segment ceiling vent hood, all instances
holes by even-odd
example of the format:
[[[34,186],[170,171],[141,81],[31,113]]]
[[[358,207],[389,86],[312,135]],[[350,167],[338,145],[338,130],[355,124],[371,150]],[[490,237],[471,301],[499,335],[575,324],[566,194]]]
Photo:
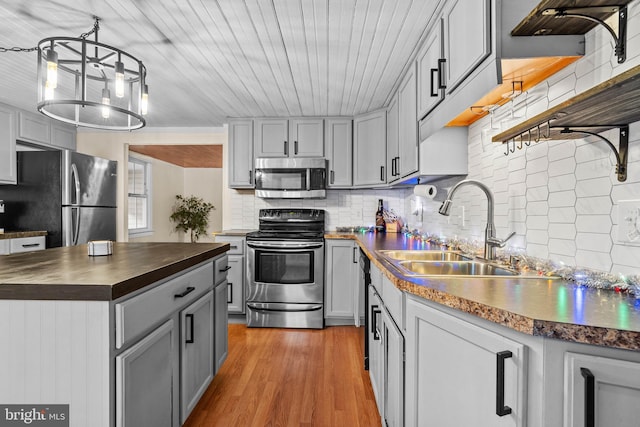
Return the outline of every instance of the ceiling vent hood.
[[[488,53],[459,84],[444,89],[444,101],[420,122],[421,139],[434,133],[445,126],[467,126],[484,116],[495,106],[506,103],[512,98],[534,86],[578,59],[584,54],[584,35],[562,35],[518,37],[511,35],[511,31],[540,2],[528,0],[517,1],[503,0],[486,0],[491,2],[490,16]],[[454,34],[447,34],[446,25],[444,37],[461,37]],[[453,32],[457,30],[450,27],[449,31]],[[474,36],[470,34],[464,37]]]

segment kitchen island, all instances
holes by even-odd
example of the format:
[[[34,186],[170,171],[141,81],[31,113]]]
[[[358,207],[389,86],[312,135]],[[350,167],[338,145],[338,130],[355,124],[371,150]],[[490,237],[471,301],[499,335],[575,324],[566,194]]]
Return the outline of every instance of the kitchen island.
[[[35,405],[69,405],[69,426],[176,426],[186,418],[226,356],[226,277],[228,244],[138,243],[115,243],[112,256],[88,257],[86,245],[4,256],[0,261],[0,403],[25,405],[25,412]]]

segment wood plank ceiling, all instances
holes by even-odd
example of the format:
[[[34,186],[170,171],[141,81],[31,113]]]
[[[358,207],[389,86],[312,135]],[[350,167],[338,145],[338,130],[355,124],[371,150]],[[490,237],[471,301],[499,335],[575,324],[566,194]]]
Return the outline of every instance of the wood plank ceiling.
[[[99,41],[127,51],[142,60],[147,68],[150,100],[147,126],[217,126],[225,122],[227,117],[266,116],[349,116],[384,107],[415,52],[416,46],[431,23],[437,2],[432,0],[78,0],[71,2],[60,0],[41,1],[3,0],[0,4],[0,47],[33,47],[43,38],[54,36],[77,36],[93,27],[93,15],[100,17]],[[31,111],[36,111],[36,53],[0,52],[0,101]]]
[[[186,168],[222,168],[222,145],[130,145],[129,150],[133,152],[141,154]]]

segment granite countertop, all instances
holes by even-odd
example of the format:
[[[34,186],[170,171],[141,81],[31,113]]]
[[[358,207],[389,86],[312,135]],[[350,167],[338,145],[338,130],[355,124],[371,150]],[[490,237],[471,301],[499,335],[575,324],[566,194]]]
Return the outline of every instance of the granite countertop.
[[[232,229],[228,230],[216,231],[211,234],[214,236],[222,235],[237,236],[243,237],[247,234],[251,232],[256,231],[255,229]]]
[[[0,257],[0,299],[77,300],[113,300],[228,251],[230,247],[228,243],[121,243],[115,242],[112,256],[87,256],[87,245],[55,248],[28,253],[14,254]]]
[[[527,334],[583,343],[640,351],[640,301],[629,295],[612,291],[586,288],[561,280],[554,280],[542,277],[511,277],[487,278],[461,277],[449,278],[445,277],[419,278],[404,276],[375,252],[382,249],[441,249],[402,234],[388,233],[326,233],[327,238],[351,238],[356,240],[367,255],[400,290],[462,311]]]
[[[23,238],[28,237],[33,237],[46,236],[48,231],[11,231],[9,232],[0,233],[0,240],[5,239]]]

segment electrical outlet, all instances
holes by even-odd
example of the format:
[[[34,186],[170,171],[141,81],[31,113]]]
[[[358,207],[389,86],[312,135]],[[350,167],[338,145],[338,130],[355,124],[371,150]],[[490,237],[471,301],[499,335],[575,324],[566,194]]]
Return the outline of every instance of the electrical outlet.
[[[640,200],[620,200],[618,203],[618,242],[625,244],[640,245]]]

